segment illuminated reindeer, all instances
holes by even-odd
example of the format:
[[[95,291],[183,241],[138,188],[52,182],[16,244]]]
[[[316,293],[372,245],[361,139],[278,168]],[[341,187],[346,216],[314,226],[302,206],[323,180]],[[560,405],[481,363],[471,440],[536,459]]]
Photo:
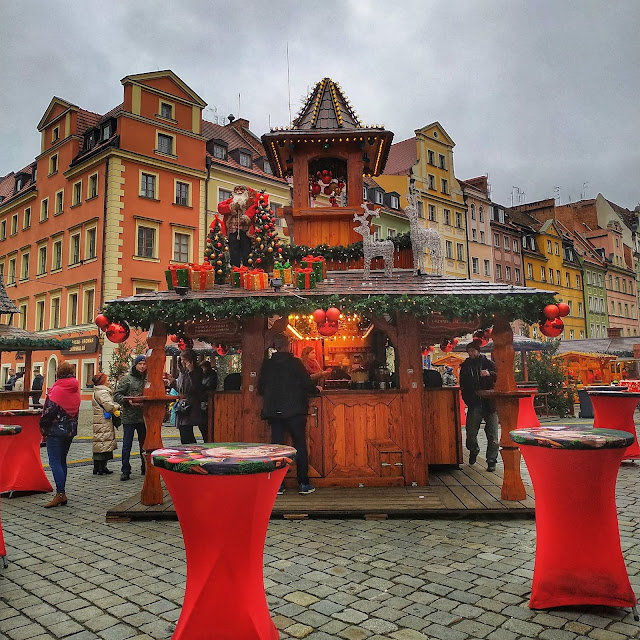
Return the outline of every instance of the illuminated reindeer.
[[[414,275],[418,275],[421,273],[426,273],[424,266],[424,254],[426,248],[429,251],[432,270],[436,275],[442,275],[443,267],[443,258],[441,238],[439,233],[433,229],[426,228],[418,224],[418,204],[415,189],[411,189],[407,197],[409,204],[404,210],[410,221],[410,234],[412,246],[414,270]]]
[[[383,240],[385,241],[374,240],[370,232],[369,221],[370,216],[380,217],[380,208],[373,211],[369,209],[366,203],[360,204],[364,211],[364,215],[360,216],[355,214],[353,220],[359,222],[359,226],[355,227],[354,231],[363,236],[364,270],[364,279],[370,278],[370,264],[372,259],[376,257],[383,257],[386,277],[391,277],[393,272],[393,260],[395,247],[391,240]]]

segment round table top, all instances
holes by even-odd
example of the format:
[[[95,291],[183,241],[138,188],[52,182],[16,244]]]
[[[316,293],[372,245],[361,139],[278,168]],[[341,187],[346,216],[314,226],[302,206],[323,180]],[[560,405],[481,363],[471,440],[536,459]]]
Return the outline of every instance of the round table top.
[[[13,409],[9,410],[0,410],[0,417],[13,416],[40,416],[42,413],[42,409]]]
[[[584,390],[588,392],[599,391],[618,391],[618,392],[622,391],[626,392],[629,390],[627,386],[605,385],[588,385],[584,387]]]
[[[22,431],[22,427],[18,425],[0,425],[0,436],[4,436],[17,435]]]
[[[510,435],[513,441],[520,445],[536,446],[554,449],[580,450],[625,448],[634,443],[634,437],[630,432],[610,429],[595,429],[587,427],[559,426],[550,426],[530,429],[522,429],[511,431]]]
[[[603,396],[633,398],[640,398],[640,392],[628,391],[629,390],[622,392],[618,391],[606,390],[596,390],[592,391],[587,391],[589,396]]]
[[[274,444],[252,443],[207,443],[205,444],[182,445],[153,451],[151,455],[152,461],[155,466],[179,473],[205,475],[243,475],[269,472],[285,467],[293,462],[296,457],[296,449],[288,446]]]

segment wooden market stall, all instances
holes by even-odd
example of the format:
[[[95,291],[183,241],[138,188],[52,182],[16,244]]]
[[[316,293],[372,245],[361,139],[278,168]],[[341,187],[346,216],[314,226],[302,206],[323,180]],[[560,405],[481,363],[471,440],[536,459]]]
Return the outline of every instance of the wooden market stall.
[[[556,355],[555,359],[561,362],[569,377],[568,381],[580,386],[599,385],[608,385],[612,383],[612,380],[619,380],[621,375],[621,370],[611,366],[616,364],[617,356],[612,354],[596,353],[588,353],[576,351],[569,351]]]

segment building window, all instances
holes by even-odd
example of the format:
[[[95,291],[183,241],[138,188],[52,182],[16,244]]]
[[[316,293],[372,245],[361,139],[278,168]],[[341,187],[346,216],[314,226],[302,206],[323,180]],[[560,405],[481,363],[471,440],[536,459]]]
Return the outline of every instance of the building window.
[[[625,317],[629,318],[629,307],[627,303],[625,303],[624,307],[625,313]]]
[[[85,289],[84,293],[83,316],[83,323],[88,324],[92,322],[95,316],[95,293],[94,289]]]
[[[480,233],[480,241],[483,245],[484,244],[486,243],[485,232],[481,230]]]
[[[35,327],[36,331],[45,331],[45,300],[36,300],[36,310]]]
[[[16,280],[16,258],[11,258],[9,261],[9,266],[7,278],[7,284],[15,284]]]
[[[49,329],[56,329],[60,328],[60,297],[52,297],[50,305],[50,316]]]
[[[553,270],[550,268],[548,269],[549,273],[549,283],[552,284],[553,284]]]
[[[502,278],[502,267],[500,264],[496,264],[495,269],[496,274],[496,278],[497,280],[501,280]]]
[[[445,155],[441,154],[439,154],[439,168],[443,170],[446,170],[446,159]]]
[[[435,190],[435,176],[430,174],[428,176],[428,188],[432,190]]]
[[[471,231],[472,233],[472,239],[473,241],[477,241],[477,230],[474,228],[473,227]]]
[[[514,253],[518,253],[519,251],[519,244],[517,239],[514,239],[512,244],[512,248]]]
[[[475,204],[472,203],[470,206],[470,212],[471,218],[472,220],[476,220],[476,213]]]
[[[22,329],[27,330],[27,304],[25,303],[19,305],[18,327]]]
[[[529,263],[527,265],[527,276],[530,280],[533,279],[533,274],[532,265],[533,264]]]
[[[95,362],[83,362],[82,367],[82,381],[81,379],[82,388],[87,388],[91,382],[95,374]]]
[[[506,266],[505,269],[505,277],[506,281],[511,281],[511,268],[510,266]]]
[[[188,206],[189,204],[189,184],[187,183],[176,181],[176,204]]]
[[[49,175],[51,175],[57,173],[58,169],[58,156],[59,155],[55,154],[49,158]]]
[[[499,248],[500,246],[500,237],[498,234],[494,234],[494,246]]]
[[[76,233],[71,236],[70,241],[70,260],[69,264],[72,265],[78,264],[80,261],[80,233]]]
[[[82,197],[81,192],[82,182],[78,182],[74,184],[73,189],[73,205],[79,205],[81,202]]]
[[[23,221],[23,229],[27,229],[30,228],[31,224],[31,208],[29,207],[24,210]]]
[[[55,196],[55,215],[57,215],[63,213],[63,206],[64,192],[62,191],[58,191]]]
[[[446,241],[445,245],[446,249],[446,257],[450,259],[454,258],[453,257],[453,243],[450,241]]]
[[[565,272],[565,283],[567,288],[570,288],[570,274],[567,272]]]
[[[433,165],[435,165],[435,155],[434,151],[430,150],[428,150],[428,164]]]
[[[109,139],[112,133],[112,129],[111,124],[112,123],[108,122],[103,125],[102,130],[102,140],[105,141]]]
[[[28,252],[21,255],[21,273],[20,277],[23,282],[29,279],[30,254]]]
[[[387,236],[388,240],[390,238],[396,237],[397,233],[397,232],[395,229],[389,228],[387,230]]]
[[[429,221],[436,221],[436,210],[435,205],[428,204],[428,217]]]
[[[456,212],[455,215],[455,224],[456,228],[462,228],[462,214],[458,212]]]
[[[510,250],[510,246],[509,237],[505,235],[503,238],[503,246],[505,251],[509,251]]]
[[[422,200],[421,200],[417,202],[418,206],[418,218],[420,219],[424,219],[424,205]]]
[[[174,236],[174,253],[173,260],[176,261],[186,263],[189,261],[189,247],[190,235],[176,232]]]
[[[472,257],[472,273],[474,274],[478,274],[480,273],[479,268],[479,259],[476,257]]]
[[[479,222],[484,222],[484,213],[483,208],[481,205],[479,208]]]
[[[52,131],[52,142],[55,142],[59,140],[59,127],[54,127],[54,129]]]
[[[578,317],[583,317],[583,304],[582,302],[578,302]]]
[[[559,245],[556,241],[556,243],[554,243],[555,255],[559,256],[560,254],[559,249]]]
[[[62,240],[58,240],[53,242],[52,262],[52,271],[60,270],[62,267]]]
[[[456,247],[457,251],[457,260],[460,261],[464,261],[464,245],[461,243],[457,243]]]
[[[579,289],[581,288],[581,279],[579,274],[576,274],[576,288]]]
[[[573,329],[572,328],[569,332],[569,337],[570,339],[574,339],[574,333],[575,333]]]
[[[155,239],[156,229],[151,227],[139,226],[138,229],[138,234],[137,257],[155,258]]]
[[[540,267],[541,271],[541,280],[542,282],[546,282],[546,277],[544,265]]]
[[[552,244],[550,240],[547,240],[547,252],[548,254],[552,254]]]
[[[515,268],[515,282],[520,282],[520,270],[519,268]]]
[[[219,189],[219,196],[218,201],[219,203],[224,201],[232,197],[232,193],[229,191],[221,189]]]
[[[556,284],[560,285],[561,283],[561,274],[560,270],[556,270]]]
[[[41,275],[46,273],[47,267],[47,245],[39,247],[38,252],[38,268],[37,275]]]
[[[0,241],[5,240],[6,238],[6,233],[7,223],[6,219],[3,219],[0,223]]]
[[[239,157],[240,161],[240,165],[244,167],[249,168],[252,166],[252,160],[251,155],[244,153],[240,152]]]
[[[151,174],[145,173],[141,173],[141,196],[149,198],[155,198],[156,190],[156,176]]]
[[[163,102],[161,102],[160,107],[160,113],[161,117],[168,119],[173,119],[173,106],[170,104]]]
[[[90,176],[88,182],[88,199],[95,198],[98,194],[98,174],[93,174],[95,175]]]
[[[157,136],[157,145],[158,143],[157,151],[166,154],[171,155],[175,154],[174,153],[173,137],[169,135],[158,133]]]
[[[68,297],[68,325],[78,325],[78,293],[70,293]]]
[[[450,210],[448,209],[444,209],[444,224],[449,226],[451,225]]]
[[[367,187],[365,186],[363,186],[363,200],[367,201]]]
[[[225,160],[226,158],[226,150],[224,146],[216,144],[214,144],[213,149],[213,153],[214,157],[218,159]],[[365,197],[366,199],[366,194]]]
[[[92,259],[96,257],[97,253],[97,230],[96,226],[86,230],[86,246],[85,251],[86,259]]]
[[[442,180],[441,178],[441,192],[445,194],[448,194],[448,180],[443,178]]]
[[[11,220],[11,236],[15,235],[17,233],[18,225],[18,214],[13,214]]]
[[[392,195],[390,197],[390,205],[392,209],[398,210],[400,207],[400,202],[398,196]]]
[[[484,275],[487,276],[491,276],[491,272],[490,261],[485,259],[484,262]]]

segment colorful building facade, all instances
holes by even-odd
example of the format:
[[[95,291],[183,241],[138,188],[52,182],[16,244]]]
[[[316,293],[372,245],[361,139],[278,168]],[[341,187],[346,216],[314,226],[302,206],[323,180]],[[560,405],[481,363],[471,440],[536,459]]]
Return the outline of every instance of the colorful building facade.
[[[488,183],[486,175],[471,179],[459,181],[463,194],[466,206],[466,219],[469,277],[473,279],[479,279],[487,281],[494,281],[495,273],[494,259],[491,236],[491,226],[492,208],[489,196]]]

